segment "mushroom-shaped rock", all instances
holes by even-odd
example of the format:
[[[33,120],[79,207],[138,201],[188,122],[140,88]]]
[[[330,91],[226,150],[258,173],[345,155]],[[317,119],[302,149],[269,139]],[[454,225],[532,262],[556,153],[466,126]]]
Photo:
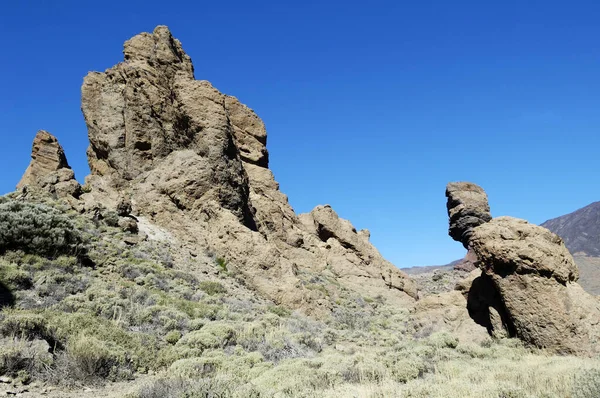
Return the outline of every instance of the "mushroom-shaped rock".
[[[475,264],[481,271],[479,276],[475,275],[460,288],[467,296],[469,313],[476,322],[485,326],[492,335],[499,336],[506,334],[519,337],[528,344],[562,354],[589,354],[597,351],[600,334],[600,306],[596,299],[583,291],[576,282],[578,278],[578,271],[571,255],[559,237],[545,228],[511,217],[500,217],[489,220],[489,209],[485,192],[477,185],[466,183],[449,184],[446,192],[450,222],[450,235],[470,248],[469,254],[476,256]]]

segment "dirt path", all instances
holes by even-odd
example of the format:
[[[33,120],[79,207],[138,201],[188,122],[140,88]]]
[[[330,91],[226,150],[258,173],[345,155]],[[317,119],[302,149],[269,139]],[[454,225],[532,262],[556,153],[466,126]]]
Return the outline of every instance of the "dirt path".
[[[25,386],[21,385],[15,385],[8,383],[0,383],[0,397],[4,396],[8,396],[28,398],[83,398],[87,397],[92,398],[121,398],[130,393],[134,392],[142,385],[150,379],[150,376],[142,376],[132,381],[112,383],[108,383],[103,386],[93,386],[74,389],[68,389],[52,386],[46,386],[34,383],[34,384]]]

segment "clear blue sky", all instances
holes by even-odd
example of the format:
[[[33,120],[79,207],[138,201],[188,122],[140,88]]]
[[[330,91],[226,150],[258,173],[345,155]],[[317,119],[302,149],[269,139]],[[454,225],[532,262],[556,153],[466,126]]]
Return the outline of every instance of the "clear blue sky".
[[[0,3],[0,135],[0,192],[11,192],[28,164],[32,139],[39,128],[57,135],[80,182],[88,173],[86,157],[87,134],[80,108],[80,86],[87,71],[104,70],[122,60],[122,42],[141,31],[150,31],[158,24],[168,25],[194,61],[197,79],[207,79],[223,92],[235,96],[255,110],[267,125],[272,170],[297,213],[309,211],[316,205],[328,203],[358,228],[370,228],[373,242],[387,258],[399,266],[442,264],[463,256],[462,246],[448,238],[444,191],[448,181],[467,180],[481,184],[489,194],[493,215],[512,215],[540,223],[600,199],[599,163],[600,137],[600,3],[575,1],[268,1],[45,1],[19,0]]]

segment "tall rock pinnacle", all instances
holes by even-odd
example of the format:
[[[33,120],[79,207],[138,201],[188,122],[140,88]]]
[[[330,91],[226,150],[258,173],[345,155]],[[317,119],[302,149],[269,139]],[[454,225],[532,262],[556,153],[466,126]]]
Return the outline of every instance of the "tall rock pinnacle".
[[[453,239],[462,243],[465,248],[468,248],[468,243],[472,233],[473,228],[491,220],[490,210],[486,193],[482,188],[475,184],[467,182],[454,182],[448,184],[446,190],[447,204],[447,208],[449,219],[449,234]]]
[[[17,186],[17,189],[21,189],[26,186],[33,188],[41,188],[51,193],[61,197],[70,196],[78,196],[80,192],[80,186],[74,178],[74,174],[69,165],[63,149],[56,138],[51,134],[43,130],[39,130],[35,136],[32,147],[31,160],[29,165]]]
[[[267,135],[263,122],[253,111],[235,98],[221,93],[208,82],[195,80],[191,61],[166,27],[160,26],[151,33],[143,33],[125,42],[123,62],[101,73],[94,72],[87,75],[82,86],[82,108],[88,129],[89,140],[88,159],[93,175],[86,180],[91,190],[86,199],[115,200],[126,191],[131,198],[134,211],[169,229],[190,247],[202,247],[226,260],[242,274],[247,282],[279,303],[316,312],[330,310],[331,300],[321,293],[306,288],[305,275],[327,271],[339,280],[368,295],[382,295],[399,303],[412,301],[417,295],[414,283],[402,272],[384,259],[369,242],[367,234],[358,234],[349,222],[343,221],[332,211],[317,210],[299,219],[268,168]],[[334,227],[336,232],[326,236],[319,232]]]
[[[63,149],[56,138],[46,131],[40,129],[35,136],[32,147],[31,161],[28,167],[17,186],[18,190],[26,185],[35,184],[39,178],[44,177],[51,173],[63,168],[70,169]]]

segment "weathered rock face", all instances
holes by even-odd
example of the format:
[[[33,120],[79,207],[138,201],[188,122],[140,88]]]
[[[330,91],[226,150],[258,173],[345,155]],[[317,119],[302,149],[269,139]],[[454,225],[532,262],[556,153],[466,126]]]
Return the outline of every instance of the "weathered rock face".
[[[368,233],[358,233],[347,221],[339,219],[331,209],[320,207],[300,218],[296,215],[268,167],[265,126],[255,113],[235,98],[222,94],[207,82],[195,80],[191,61],[166,27],[157,27],[153,33],[144,33],[125,42],[125,61],[102,73],[91,73],[85,78],[82,90],[82,108],[88,128],[90,142],[88,157],[92,175],[85,181],[91,191],[83,196],[87,208],[94,208],[96,202],[109,203],[116,209],[123,197],[130,199],[133,215],[141,215],[169,230],[193,253],[201,247],[226,260],[231,271],[242,274],[245,281],[276,301],[309,312],[329,311],[336,292],[323,293],[323,289],[310,288],[316,276],[325,274],[353,286],[366,295],[380,295],[400,304],[412,302],[416,295],[416,289],[408,277],[385,260],[368,241]]]
[[[417,298],[417,288],[413,281],[397,268],[382,257],[378,251],[369,241],[369,232],[363,230],[358,232],[349,221],[340,218],[328,204],[324,206],[318,206],[309,213],[300,215],[300,219],[307,231],[318,237],[325,245],[326,250],[324,253],[328,262],[339,279],[345,280],[355,288],[364,289],[370,284],[372,289],[377,287],[383,280],[389,288],[405,292],[413,298]]]
[[[476,264],[481,270],[481,275],[474,274],[470,282],[458,287],[467,297],[469,313],[476,322],[487,327],[489,332],[495,336],[515,335],[531,345],[566,354],[587,354],[597,351],[600,332],[600,307],[597,300],[583,291],[576,282],[578,275],[577,268],[570,254],[559,237],[545,228],[530,224],[526,221],[509,217],[499,217],[470,228],[465,239],[465,233],[461,233],[462,243],[466,243],[477,258]],[[453,221],[451,210],[454,206],[448,206],[451,225]],[[480,201],[474,207],[485,208]],[[480,189],[473,189],[481,199]]]
[[[490,339],[485,327],[470,320],[470,311],[467,310],[467,301],[463,295],[457,291],[451,291],[427,296],[417,302],[411,312],[412,324],[415,325],[415,335],[420,336],[427,335],[433,332],[439,332],[444,331],[449,332],[457,336],[462,343],[481,343]]]
[[[449,218],[449,234],[454,240],[462,242],[464,247],[468,249],[468,244],[473,228],[474,228],[492,219],[487,196],[484,190],[475,184],[467,182],[454,182],[448,184],[446,188],[447,207]]]
[[[469,272],[473,271],[473,270],[477,269],[476,263],[477,261],[477,257],[473,251],[469,250],[463,259],[462,259],[453,266],[454,270]]]
[[[74,173],[69,166],[63,149],[56,138],[51,134],[41,129],[35,136],[32,147],[31,161],[28,167],[17,186],[17,190],[25,187],[34,188],[40,188],[59,197],[79,196],[81,188],[75,179]]]
[[[517,336],[529,343],[561,353],[583,353],[591,351],[594,332],[589,323],[595,317],[595,323],[600,322],[598,308],[580,308],[573,294],[581,294],[581,289],[572,285],[578,278],[577,268],[570,254],[558,236],[544,228],[530,224],[525,221],[508,217],[500,217],[480,226],[474,230],[470,244],[480,261],[480,266],[487,277],[491,279],[509,316]]]
[[[114,187],[122,187],[144,173],[158,168],[163,160],[173,167],[165,167],[165,173],[154,176],[166,194],[182,208],[193,209],[196,202],[214,200],[237,215],[240,220],[247,220],[249,216],[247,180],[232,135],[234,128],[226,104],[226,97],[205,81],[195,81],[190,58],[184,53],[179,42],[173,38],[166,27],[158,27],[152,34],[146,33],[136,36],[124,44],[125,61],[103,73],[91,73],[86,76],[82,89],[82,108],[88,129],[89,140],[88,157],[92,175],[106,176]]]

